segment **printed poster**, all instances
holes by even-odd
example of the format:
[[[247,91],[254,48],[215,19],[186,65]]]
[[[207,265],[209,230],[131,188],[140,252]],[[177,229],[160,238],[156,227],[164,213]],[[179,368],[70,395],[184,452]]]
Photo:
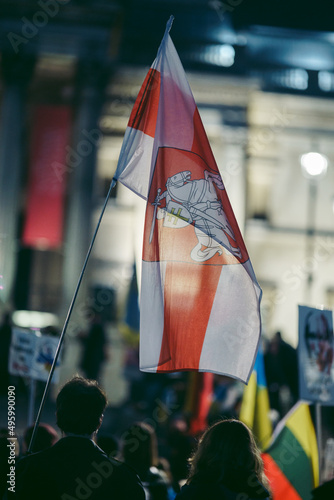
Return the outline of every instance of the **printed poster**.
[[[30,330],[26,330],[14,327],[12,333],[12,337],[10,349],[9,364],[9,372],[13,375],[27,377],[46,382],[50,372],[51,367],[59,340],[59,338],[48,335],[43,335],[38,331]],[[59,379],[59,369],[60,361],[58,357],[57,365],[51,382],[57,383]]]
[[[319,309],[303,306],[299,306],[299,336],[298,353],[299,375],[299,397],[304,400],[329,406],[334,405],[334,372],[333,355],[334,349],[333,326],[333,312],[330,310]]]

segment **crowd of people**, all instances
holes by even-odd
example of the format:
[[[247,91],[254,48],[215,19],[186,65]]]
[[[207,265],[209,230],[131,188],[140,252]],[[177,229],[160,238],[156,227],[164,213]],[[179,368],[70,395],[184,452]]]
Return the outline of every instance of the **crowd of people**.
[[[65,384],[58,394],[56,402],[56,421],[62,437],[49,425],[40,425],[31,448],[32,453],[26,454],[28,443],[31,438],[32,429],[27,429],[23,440],[25,444],[21,458],[16,460],[15,489],[1,486],[3,498],[64,500],[72,498],[154,500],[219,498],[237,499],[242,492],[244,499],[269,498],[270,495],[259,452],[251,432],[244,424],[235,419],[221,420],[208,429],[201,438],[197,446],[193,442],[192,451],[184,460],[190,459],[190,470],[182,477],[173,476],[172,463],[160,454],[156,432],[153,426],[146,422],[134,422],[123,435],[121,444],[115,439],[99,438],[98,431],[102,424],[107,402],[106,395],[97,382],[76,375]],[[1,436],[1,445],[6,439],[4,432]]]
[[[31,443],[33,427],[27,429],[22,440],[22,449],[20,454],[16,441],[16,461],[14,486],[10,487],[7,456],[8,435],[6,431],[0,431],[1,488],[0,499],[69,500],[73,499],[154,500],[240,500],[271,499],[270,485],[266,477],[260,452],[251,431],[244,423],[234,418],[220,419],[207,428],[197,439],[192,441],[187,454],[180,457],[184,464],[183,472],[175,466],[177,462],[176,455],[163,456],[155,427],[146,421],[135,422],[124,432],[120,441],[112,435],[99,434],[107,404],[106,395],[97,382],[76,375],[62,387],[56,399],[56,421],[59,431],[49,424],[40,424]],[[315,490],[313,499],[331,498],[334,486],[334,480]],[[165,423],[165,416],[156,414],[155,418],[158,425]],[[173,447],[172,434],[169,446]]]
[[[207,416],[207,429],[195,436],[190,431],[190,422],[186,410],[189,381],[187,373],[142,375],[140,380],[134,379],[129,388],[129,398],[122,407],[114,409],[107,407],[107,398],[100,384],[101,366],[106,358],[106,337],[99,317],[80,339],[83,347],[80,367],[85,377],[77,375],[63,386],[56,399],[56,425],[41,423],[35,434],[31,454],[28,450],[34,427],[29,427],[15,441],[15,491],[9,488],[8,431],[0,428],[0,500],[21,499],[95,499],[190,500],[215,499],[230,500],[272,499],[270,487],[264,471],[260,452],[250,429],[238,419],[243,390],[242,383],[217,375],[214,380],[211,407]],[[265,347],[264,359],[271,407],[281,418],[298,398],[296,351],[282,340],[282,335],[278,332]],[[314,499],[328,498],[328,493],[334,486],[334,481],[315,490]],[[10,317],[2,325],[2,339],[8,352],[9,347]],[[9,383],[4,374],[5,389]],[[110,423],[110,411],[114,417]]]

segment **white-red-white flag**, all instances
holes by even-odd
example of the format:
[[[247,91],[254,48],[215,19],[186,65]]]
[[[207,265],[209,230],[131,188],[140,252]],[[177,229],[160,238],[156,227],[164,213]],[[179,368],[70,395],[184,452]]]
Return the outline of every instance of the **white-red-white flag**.
[[[230,376],[247,382],[252,371],[260,336],[260,312],[259,307],[261,292],[228,198],[180,60],[169,34],[171,18],[155,59],[144,81],[131,114],[123,142],[115,178],[147,201],[144,235],[140,313],[140,370],[147,372],[166,372],[188,370],[213,372]]]

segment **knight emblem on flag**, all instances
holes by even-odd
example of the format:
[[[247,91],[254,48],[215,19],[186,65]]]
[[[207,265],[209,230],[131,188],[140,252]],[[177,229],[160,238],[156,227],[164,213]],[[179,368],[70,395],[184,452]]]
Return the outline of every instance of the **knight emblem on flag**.
[[[163,220],[163,226],[176,229],[183,228],[189,224],[193,225],[198,242],[190,253],[191,259],[197,262],[203,262],[212,258],[217,253],[221,256],[224,248],[226,252],[241,257],[241,252],[238,246],[232,229],[226,217],[217,191],[225,189],[220,175],[207,169],[202,173],[202,178],[194,179],[191,171],[181,171],[167,178],[166,190],[162,192],[162,188],[158,188],[156,197],[152,204],[155,208],[151,227],[150,244],[152,240],[155,223],[155,218]],[[193,154],[195,158],[199,155]]]
[[[144,254],[151,260],[181,260],[187,262],[207,262],[219,264],[230,263],[236,263],[246,257],[246,253],[242,254],[233,229],[225,214],[222,201],[222,197],[225,193],[224,185],[219,172],[210,168],[199,154],[176,148],[168,148],[160,147],[158,154],[148,198],[148,207],[146,217],[146,235],[144,249]],[[162,237],[165,242],[173,239],[180,251],[171,256],[167,245],[159,249],[160,257],[157,256],[154,247]],[[180,170],[180,166],[187,166],[187,170]],[[177,234],[171,234],[173,230],[177,230]]]

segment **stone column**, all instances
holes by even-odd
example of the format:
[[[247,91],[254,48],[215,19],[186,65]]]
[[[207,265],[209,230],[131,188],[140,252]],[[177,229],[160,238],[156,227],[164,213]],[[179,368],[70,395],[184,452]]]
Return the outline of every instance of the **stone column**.
[[[94,185],[96,173],[96,163],[98,146],[102,138],[102,134],[99,129],[98,123],[104,99],[105,86],[108,80],[109,71],[101,62],[89,61],[81,61],[78,66],[76,96],[75,115],[71,145],[68,149],[67,166],[69,184],[64,251],[63,276],[63,287],[64,311],[68,308],[75,289],[90,242],[92,231],[91,223],[92,217]],[[80,296],[84,296],[86,279],[83,284]]]
[[[31,78],[34,66],[34,59],[20,54],[16,56],[3,53],[1,63],[4,88],[1,105],[0,124],[0,307],[9,304],[12,298],[13,285],[16,266],[17,248],[18,215],[21,196],[21,184],[25,126],[25,91]]]

